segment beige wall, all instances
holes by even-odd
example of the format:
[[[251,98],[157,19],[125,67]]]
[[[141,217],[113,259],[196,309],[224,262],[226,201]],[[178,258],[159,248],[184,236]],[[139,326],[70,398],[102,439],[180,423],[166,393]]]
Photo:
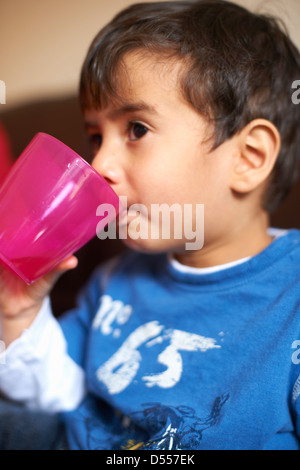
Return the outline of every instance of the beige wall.
[[[6,83],[6,104],[0,104],[0,112],[2,107],[10,107],[40,98],[76,93],[80,67],[91,40],[103,24],[122,8],[134,2],[128,0],[0,0],[0,79]],[[236,0],[236,2],[254,10],[259,5],[262,12],[270,11],[284,20],[287,24],[293,38],[300,48],[300,0]]]

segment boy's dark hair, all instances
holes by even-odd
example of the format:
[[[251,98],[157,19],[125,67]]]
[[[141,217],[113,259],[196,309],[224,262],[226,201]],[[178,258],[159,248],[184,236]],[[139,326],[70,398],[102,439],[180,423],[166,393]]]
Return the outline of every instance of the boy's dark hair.
[[[96,37],[91,45],[82,68],[80,84],[80,99],[82,107],[101,107],[106,105],[109,99],[118,94],[118,72],[121,60],[127,52],[146,48],[150,52],[164,54],[165,59],[174,58],[181,60],[184,66],[179,78],[179,85],[184,97],[198,112],[214,122],[214,148],[237,133],[253,119],[262,118],[269,120],[277,127],[281,137],[281,149],[265,196],[264,207],[270,213],[274,211],[286,195],[297,177],[300,163],[300,140],[298,127],[300,123],[300,107],[291,102],[291,89],[293,81],[300,78],[300,55],[288,36],[279,26],[275,19],[267,16],[254,14],[235,4],[220,0],[205,0],[196,2],[191,0],[138,4],[129,7],[117,15]]]

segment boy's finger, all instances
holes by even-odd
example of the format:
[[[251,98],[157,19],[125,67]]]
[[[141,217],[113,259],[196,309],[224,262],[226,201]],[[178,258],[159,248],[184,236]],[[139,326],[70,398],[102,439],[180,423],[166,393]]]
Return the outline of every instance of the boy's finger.
[[[71,256],[62,261],[53,271],[47,274],[43,278],[46,283],[48,287],[52,288],[62,274],[66,271],[76,268],[78,264],[78,259],[73,255],[71,255]]]
[[[78,259],[73,255],[71,255],[71,256],[62,261],[56,268],[55,271],[58,272],[66,271],[67,270],[76,268],[78,264]]]

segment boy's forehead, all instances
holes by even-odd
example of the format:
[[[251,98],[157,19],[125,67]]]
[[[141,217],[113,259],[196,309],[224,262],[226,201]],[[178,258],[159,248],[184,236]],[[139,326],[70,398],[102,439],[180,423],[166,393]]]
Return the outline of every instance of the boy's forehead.
[[[178,81],[179,65],[171,67],[169,62],[157,60],[157,56],[149,53],[142,56],[141,52],[137,53],[128,53],[119,63],[116,72],[117,82],[114,84],[116,91],[115,95],[105,97],[104,106],[99,111],[104,111],[113,119],[128,113],[132,113],[142,111],[157,117],[161,114],[176,112],[179,102],[185,103],[180,92]]]
[[[119,102],[118,105],[122,104],[129,107],[131,103],[135,103],[140,104],[143,108],[147,102],[150,109],[149,102],[153,101],[162,95],[170,97],[172,95],[174,99],[181,97],[179,86],[179,75],[181,67],[180,61],[168,60],[158,60],[157,54],[149,53],[142,54],[141,51],[127,53],[122,59],[117,70],[118,75],[117,92]]]

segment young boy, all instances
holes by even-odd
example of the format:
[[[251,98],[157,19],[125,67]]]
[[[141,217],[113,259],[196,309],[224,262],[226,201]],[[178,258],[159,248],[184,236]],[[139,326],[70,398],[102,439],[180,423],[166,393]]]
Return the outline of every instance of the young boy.
[[[58,322],[52,316],[47,294],[62,271],[77,265],[73,256],[52,273],[28,288],[3,271],[0,297],[2,340],[7,349],[0,371],[1,391],[12,400],[26,405],[21,422],[29,423],[36,440],[31,440],[32,448],[112,449],[300,449],[300,273],[300,233],[296,231],[269,230],[269,214],[274,211],[294,182],[300,159],[298,155],[300,110],[291,100],[292,81],[300,78],[300,58],[298,52],[273,19],[252,14],[237,5],[217,0],[139,4],[124,10],[97,35],[90,48],[82,69],[80,95],[87,131],[94,149],[93,165],[119,195],[127,198],[127,207],[138,204],[141,212],[123,211],[119,229],[127,228],[125,242],[132,250],[98,269],[80,299],[78,309],[67,314]],[[154,204],[179,205],[183,212],[189,206],[189,222],[195,234],[203,231],[197,215],[197,205],[204,205],[204,245],[197,249],[188,249],[189,235],[184,230],[181,239],[171,229],[169,237],[136,236],[139,226],[148,227],[148,235],[163,229],[151,213]],[[21,440],[33,434],[22,434],[1,419],[3,447],[22,448]],[[52,419],[57,416],[61,417],[67,440],[57,443],[57,428]],[[17,413],[2,404],[8,421]]]

